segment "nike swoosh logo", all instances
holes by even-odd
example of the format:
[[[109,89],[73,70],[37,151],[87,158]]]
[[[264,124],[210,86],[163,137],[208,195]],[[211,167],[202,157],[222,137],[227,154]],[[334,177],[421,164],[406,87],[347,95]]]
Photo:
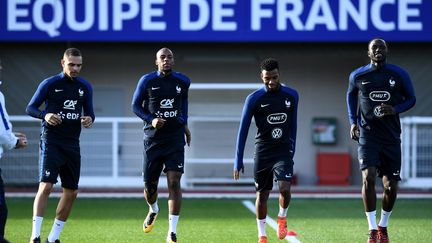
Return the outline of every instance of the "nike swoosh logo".
[[[395,176],[399,175],[399,173],[393,173],[394,177]]]
[[[291,178],[293,176],[287,175],[284,176],[287,178]]]
[[[183,165],[178,165],[178,168],[183,168]]]
[[[364,81],[360,83],[363,85],[365,85],[370,83],[372,82],[364,82]]]
[[[264,107],[270,106],[269,105],[271,104],[261,104],[262,109]]]
[[[160,89],[160,87],[153,87],[150,89],[155,90]]]
[[[55,92],[59,92],[63,91],[63,89],[55,89]]]

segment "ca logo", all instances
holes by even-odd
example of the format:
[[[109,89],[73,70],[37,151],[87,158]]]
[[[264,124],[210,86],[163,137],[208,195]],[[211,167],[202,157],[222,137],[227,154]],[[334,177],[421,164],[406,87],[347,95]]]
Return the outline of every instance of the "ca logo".
[[[160,108],[164,108],[165,109],[169,108],[173,108],[174,99],[163,99],[160,103]]]

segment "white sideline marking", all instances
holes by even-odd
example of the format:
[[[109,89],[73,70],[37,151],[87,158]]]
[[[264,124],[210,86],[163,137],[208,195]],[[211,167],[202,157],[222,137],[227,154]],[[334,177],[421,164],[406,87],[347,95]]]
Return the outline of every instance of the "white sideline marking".
[[[255,206],[251,201],[246,200],[242,201],[242,203],[246,208],[248,208],[254,215],[256,210],[255,207]],[[277,230],[277,225],[276,221],[271,218],[272,217],[267,216],[266,219],[266,223],[275,230]],[[302,243],[294,236],[286,236],[285,239],[286,240],[289,242],[294,243]]]

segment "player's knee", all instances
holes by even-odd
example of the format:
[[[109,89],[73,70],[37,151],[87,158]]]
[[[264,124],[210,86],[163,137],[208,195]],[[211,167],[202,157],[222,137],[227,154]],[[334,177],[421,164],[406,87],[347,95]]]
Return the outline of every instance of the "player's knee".
[[[397,191],[397,182],[389,181],[385,183],[383,183],[384,192],[387,194],[395,194]]]
[[[261,203],[266,203],[268,199],[269,195],[269,193],[267,192],[259,192],[257,195],[257,201]]]
[[[157,184],[152,182],[145,182],[145,190],[148,196],[151,197],[157,192]]]
[[[370,188],[375,186],[375,176],[369,175],[370,174],[366,175],[363,179],[363,184],[366,188]]]
[[[288,187],[283,187],[279,189],[280,194],[284,196],[285,197],[290,197],[291,195],[290,188]]]
[[[174,180],[172,180],[168,182],[168,187],[173,190],[180,190],[180,181]]]
[[[76,199],[78,194],[78,190],[73,190],[71,193],[71,197],[74,199]]]
[[[63,192],[65,196],[68,200],[74,200],[76,199],[78,194],[78,190],[70,189],[65,189],[64,187]]]
[[[39,194],[48,195],[51,193],[53,186],[51,183],[42,183],[44,184],[40,183],[42,184],[39,186],[38,192]]]

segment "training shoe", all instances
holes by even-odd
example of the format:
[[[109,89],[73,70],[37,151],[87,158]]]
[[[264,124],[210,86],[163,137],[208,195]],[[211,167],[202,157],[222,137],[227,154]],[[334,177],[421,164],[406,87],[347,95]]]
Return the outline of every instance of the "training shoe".
[[[153,228],[157,217],[157,213],[151,212],[149,212],[144,221],[143,226],[143,230],[145,233],[149,233]]]
[[[277,232],[278,238],[282,240],[283,239],[287,236],[287,232],[288,232],[287,228],[286,217],[279,217],[278,215],[277,220],[277,226],[278,224]]]
[[[168,234],[166,242],[169,243],[177,243],[177,240],[176,233],[172,232]]]
[[[37,237],[31,240],[30,239],[30,243],[40,243],[41,242],[40,237]]]
[[[389,243],[389,239],[387,231],[387,227],[384,227],[378,226],[378,238],[380,241],[380,243]]]
[[[60,241],[61,240],[57,239],[53,242],[50,242],[47,238],[45,242],[46,243],[60,243]]]
[[[378,230],[369,230],[369,234],[367,243],[377,243],[378,241]]]
[[[267,237],[265,236],[260,236],[259,239],[258,243],[267,243]]]

